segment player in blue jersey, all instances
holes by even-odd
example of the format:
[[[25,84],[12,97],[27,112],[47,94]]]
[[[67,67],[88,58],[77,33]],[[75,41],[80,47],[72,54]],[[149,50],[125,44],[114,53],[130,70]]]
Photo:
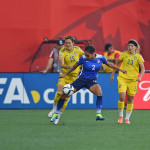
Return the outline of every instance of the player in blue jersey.
[[[101,114],[102,102],[102,91],[100,86],[96,81],[98,76],[98,72],[100,69],[102,64],[105,64],[110,67],[118,70],[124,73],[126,73],[126,71],[122,69],[119,68],[113,64],[107,61],[107,60],[104,56],[97,54],[95,54],[95,49],[93,46],[89,45],[85,47],[85,55],[84,55],[80,57],[78,62],[74,65],[72,67],[69,71],[64,74],[62,74],[61,73],[60,78],[64,78],[66,76],[74,70],[80,65],[82,65],[82,69],[80,74],[78,78],[71,84],[74,88],[74,93],[85,87],[86,88],[90,90],[91,92],[97,96],[96,106],[97,112],[96,116],[96,120],[104,120],[104,116],[103,118]],[[65,101],[65,99],[69,96],[67,96],[64,94],[62,94],[62,95],[58,102],[56,111],[53,115],[51,122],[56,122],[56,121],[54,120],[58,119],[58,114],[62,107]]]

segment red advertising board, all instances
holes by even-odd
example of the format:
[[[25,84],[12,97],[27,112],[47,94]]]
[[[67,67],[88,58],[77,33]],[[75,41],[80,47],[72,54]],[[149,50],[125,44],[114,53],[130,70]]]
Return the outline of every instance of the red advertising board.
[[[134,109],[150,109],[150,73],[145,73],[141,81],[140,83],[139,81],[138,88],[138,92],[135,96],[134,101]]]

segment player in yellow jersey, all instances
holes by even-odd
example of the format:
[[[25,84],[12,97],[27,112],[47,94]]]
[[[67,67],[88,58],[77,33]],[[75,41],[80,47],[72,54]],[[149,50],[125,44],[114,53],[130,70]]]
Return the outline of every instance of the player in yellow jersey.
[[[123,123],[123,118],[124,102],[126,95],[126,91],[127,93],[127,102],[125,122],[126,124],[130,124],[129,118],[130,118],[133,108],[133,101],[134,97],[137,92],[137,83],[141,81],[141,79],[144,74],[145,70],[144,63],[143,63],[144,61],[142,57],[138,52],[140,47],[137,41],[133,40],[130,40],[128,43],[128,50],[124,52],[122,52],[117,63],[118,66],[121,62],[122,63],[120,68],[126,70],[127,72],[127,74],[123,74],[122,72],[119,72],[119,74],[117,78],[118,80],[118,87],[119,99],[118,104],[119,116],[118,123],[121,124]],[[112,82],[114,81],[114,77],[113,76],[115,72],[115,70],[113,70],[110,80]],[[141,72],[138,78],[139,70],[139,66],[141,70]]]
[[[104,56],[108,61],[114,63],[112,64],[116,64],[118,60],[120,55],[120,51],[114,49],[112,45],[113,44],[108,43],[106,44],[105,45],[105,51]],[[113,69],[106,65],[103,65],[103,69],[105,73],[112,73]]]
[[[79,57],[83,55],[84,53],[78,46],[74,46],[74,41],[72,37],[71,36],[67,36],[66,38],[65,36],[65,47],[61,49],[59,53],[59,57],[60,63],[62,70],[60,73],[60,74],[64,74],[64,73],[68,72],[69,69],[75,64],[76,64],[79,59]],[[58,101],[59,100],[62,93],[63,87],[66,84],[70,84],[77,79],[78,75],[80,71],[80,68],[78,67],[70,74],[64,78],[59,78],[57,86],[57,92],[54,99],[54,102],[52,111],[49,112],[48,116],[51,118],[56,109]],[[67,99],[64,104],[62,109],[57,120],[55,121],[56,125],[58,121],[62,112],[64,111],[68,103],[68,99]]]

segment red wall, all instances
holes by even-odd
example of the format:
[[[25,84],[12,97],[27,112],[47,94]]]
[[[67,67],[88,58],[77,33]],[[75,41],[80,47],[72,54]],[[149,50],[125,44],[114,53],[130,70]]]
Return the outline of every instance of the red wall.
[[[0,28],[0,72],[28,72],[30,68],[31,61],[40,44],[46,36],[50,39],[59,37],[63,37],[67,35],[75,36],[79,39],[92,39],[92,44],[96,47],[98,51],[103,51],[104,43],[111,42],[115,48],[122,51],[126,49],[126,45],[129,39],[136,39],[140,44],[142,49],[141,52],[146,62],[146,70],[150,69],[150,57],[149,53],[150,41],[149,43],[150,35],[150,0],[87,0],[78,0],[74,1],[70,0],[25,0],[27,1],[19,0],[10,0],[8,1],[3,1],[0,6],[0,21],[1,19]]]

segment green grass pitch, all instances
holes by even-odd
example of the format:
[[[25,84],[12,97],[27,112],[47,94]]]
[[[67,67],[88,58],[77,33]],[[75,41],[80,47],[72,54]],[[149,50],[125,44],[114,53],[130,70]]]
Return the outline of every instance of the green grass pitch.
[[[38,109],[20,110],[16,110],[0,110],[0,150],[150,150],[150,110],[134,110],[130,120],[132,124],[128,125],[124,124],[120,125],[117,124],[118,114],[118,110],[109,110],[105,109],[101,111],[106,120],[104,121],[95,121],[96,111],[93,109],[67,109],[61,117],[58,125],[53,125],[49,120],[47,116],[49,109]]]

